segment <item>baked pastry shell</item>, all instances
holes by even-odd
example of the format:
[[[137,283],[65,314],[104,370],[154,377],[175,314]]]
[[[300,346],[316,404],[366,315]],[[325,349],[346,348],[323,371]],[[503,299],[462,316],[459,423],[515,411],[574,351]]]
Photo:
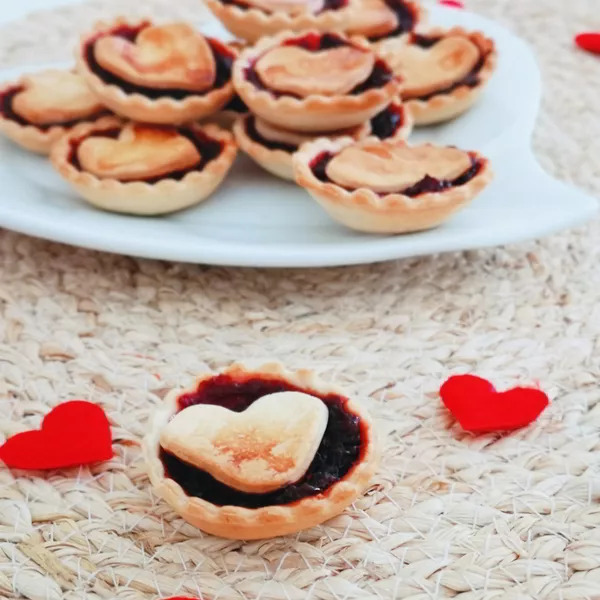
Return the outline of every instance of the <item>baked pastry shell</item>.
[[[126,93],[117,85],[104,82],[90,67],[85,55],[85,50],[88,43],[100,33],[121,26],[135,27],[144,24],[145,20],[132,21],[124,18],[119,18],[111,23],[99,22],[92,31],[82,36],[76,55],[77,70],[86,81],[90,88],[100,101],[118,115],[132,120],[156,124],[179,124],[204,118],[216,113],[231,100],[234,94],[233,82],[230,80],[223,86],[198,95],[192,94],[182,99],[177,99],[166,96],[154,99],[139,93]],[[229,48],[233,54],[237,55],[235,48]]]
[[[263,38],[254,46],[243,51],[233,66],[233,81],[237,92],[252,112],[267,121],[281,128],[307,132],[313,131],[324,132],[340,130],[360,125],[382,110],[401,90],[401,81],[397,78],[393,78],[382,87],[370,89],[355,95],[350,94],[329,96],[314,94],[301,99],[288,95],[276,96],[269,91],[258,89],[246,78],[245,70],[250,67],[254,60],[270,48],[278,46],[285,40],[296,35],[293,31],[286,31],[274,36]],[[348,39],[356,46],[373,51],[364,37],[355,36]],[[319,31],[307,31],[302,34],[319,34]]]
[[[295,181],[302,187],[326,210],[333,219],[352,229],[369,233],[396,234],[420,231],[433,228],[441,224],[466,205],[490,183],[493,178],[493,173],[488,160],[474,152],[470,154],[483,163],[480,171],[469,181],[463,185],[432,193],[425,193],[412,197],[397,193],[380,195],[367,188],[360,188],[350,191],[332,182],[324,182],[315,177],[310,166],[311,161],[322,152],[337,153],[347,146],[357,142],[351,138],[347,137],[334,140],[323,138],[303,145],[293,158]],[[371,141],[377,138],[366,138]]]
[[[0,132],[15,143],[21,147],[32,152],[44,155],[48,155],[53,145],[62,137],[67,133],[72,130],[74,126],[67,127],[58,125],[46,129],[42,129],[34,125],[22,125],[15,121],[0,114]],[[18,87],[24,85],[25,81],[28,76],[24,76],[17,81],[0,86],[0,94],[5,93],[12,88]],[[88,124],[96,122],[100,117],[87,121],[81,121]]]
[[[125,182],[109,178],[103,179],[85,171],[78,170],[70,161],[71,141],[100,131],[123,126],[124,122],[116,117],[106,117],[92,124],[83,124],[75,127],[58,141],[52,149],[50,157],[53,166],[60,174],[77,192],[83,198],[93,205],[104,210],[121,213],[141,215],[158,215],[178,211],[196,204],[210,196],[223,180],[233,163],[237,153],[237,147],[231,133],[213,124],[189,124],[188,128],[194,128],[223,143],[222,151],[215,159],[208,162],[201,171],[190,171],[180,180],[165,178],[155,183],[149,183],[141,181]]]
[[[455,118],[464,113],[475,104],[495,71],[497,64],[497,51],[494,41],[486,36],[481,32],[473,32],[460,27],[455,27],[450,29],[434,28],[423,32],[428,36],[437,36],[462,35],[474,43],[483,52],[486,48],[490,49],[478,74],[479,81],[476,86],[461,85],[450,92],[436,94],[427,100],[413,99],[404,100],[405,104],[412,114],[416,127],[444,122]],[[385,59],[386,51],[386,44],[384,40],[378,47],[378,51]]]
[[[196,497],[189,496],[177,482],[167,477],[159,456],[161,431],[178,410],[178,400],[181,395],[195,391],[201,381],[212,378],[215,374],[208,374],[199,378],[193,387],[186,390],[173,390],[166,397],[162,405],[154,414],[148,435],[144,439],[143,446],[149,477],[156,492],[181,516],[188,522],[206,532],[225,538],[246,540],[270,538],[294,533],[317,525],[339,514],[366,490],[375,471],[378,461],[378,450],[370,418],[363,408],[351,399],[346,404],[348,411],[360,417],[366,432],[366,444],[360,459],[342,479],[331,486],[325,493],[307,497],[289,504],[252,509],[236,506],[219,506]],[[308,370],[288,371],[278,363],[268,363],[254,369],[239,363],[229,367],[224,373],[233,377],[253,375],[283,378],[293,385],[326,394],[333,393],[345,396],[344,392],[317,379],[313,372]]]
[[[254,117],[251,115],[246,115],[239,118],[234,122],[233,129],[236,141],[240,149],[250,156],[255,162],[267,171],[276,176],[285,180],[294,181],[294,175],[292,161],[293,152],[288,152],[284,150],[271,148],[260,143],[247,134],[246,128],[246,124],[249,119]],[[368,125],[364,125],[356,128],[356,133],[351,136],[355,139],[362,139],[368,135],[369,131]]]
[[[318,14],[308,12],[297,15],[291,15],[282,11],[278,11],[271,13],[252,7],[244,9],[234,4],[225,4],[217,0],[206,0],[206,4],[211,11],[232,34],[253,44],[263,36],[271,36],[283,31],[296,31],[313,30],[322,32],[335,31],[343,31],[348,21],[348,16],[344,9],[332,10],[325,10]]]

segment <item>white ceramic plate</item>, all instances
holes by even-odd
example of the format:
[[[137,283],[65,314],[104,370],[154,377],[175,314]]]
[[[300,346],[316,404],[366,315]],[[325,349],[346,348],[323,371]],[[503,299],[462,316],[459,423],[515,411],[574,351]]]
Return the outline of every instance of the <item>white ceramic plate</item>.
[[[500,56],[498,70],[478,105],[463,117],[442,126],[417,130],[413,137],[414,142],[429,141],[478,150],[491,159],[497,177],[492,185],[466,209],[438,229],[410,235],[381,237],[356,233],[334,223],[302,189],[268,175],[242,156],[220,190],[206,202],[194,208],[167,217],[153,218],[129,217],[98,211],[77,198],[44,159],[28,154],[3,141],[0,145],[0,226],[47,239],[90,248],[143,257],[223,265],[299,267],[356,264],[441,252],[504,244],[537,237],[580,223],[591,217],[598,207],[595,200],[574,189],[552,179],[542,171],[530,151],[530,139],[540,100],[541,88],[539,71],[529,47],[502,26],[468,12],[436,6],[430,10],[430,23],[448,26],[457,24],[484,31],[496,40]],[[225,35],[216,22],[206,29],[212,35]],[[19,75],[14,70],[0,72],[0,81]],[[47,65],[36,65],[26,70],[35,70]]]

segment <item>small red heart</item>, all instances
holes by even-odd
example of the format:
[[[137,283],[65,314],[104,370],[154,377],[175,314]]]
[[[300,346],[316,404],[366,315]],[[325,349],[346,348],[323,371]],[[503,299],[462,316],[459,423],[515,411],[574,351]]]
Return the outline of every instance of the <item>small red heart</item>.
[[[461,1],[457,0],[439,0],[439,4],[450,7],[457,8],[464,8],[464,4]]]
[[[579,34],[575,37],[575,43],[582,49],[588,52],[596,54],[600,54],[600,32],[587,32]]]
[[[23,432],[8,439],[0,448],[0,458],[8,467],[21,469],[42,470],[69,467],[108,460],[113,457],[111,428],[107,418],[102,408],[95,404],[85,401],[76,400],[60,404],[47,414],[42,423],[41,429]]]
[[[499,393],[492,384],[485,379],[471,375],[457,375],[449,378],[440,388],[440,395],[444,404],[457,419],[463,429],[477,433],[518,429],[527,425],[534,421],[548,405],[549,401],[547,395],[541,390],[534,388],[518,387]]]

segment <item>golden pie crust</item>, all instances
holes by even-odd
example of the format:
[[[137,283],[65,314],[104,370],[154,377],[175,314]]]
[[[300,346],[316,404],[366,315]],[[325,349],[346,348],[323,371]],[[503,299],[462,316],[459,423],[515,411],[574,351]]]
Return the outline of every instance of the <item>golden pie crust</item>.
[[[293,13],[282,10],[276,10],[269,12],[256,6],[250,6],[246,9],[234,4],[226,4],[218,0],[206,0],[206,4],[211,11],[232,34],[253,44],[263,37],[277,34],[284,31],[293,32],[312,30],[323,32],[344,31],[348,22],[349,14],[344,9],[332,10],[325,10],[317,13],[306,10]]]
[[[458,41],[460,38],[469,43],[453,48],[449,45],[450,56],[440,58],[440,73],[443,78],[443,60],[450,61],[450,69],[455,69],[457,65],[453,59],[452,52],[456,58],[472,61],[470,48],[476,48],[483,63],[478,72],[478,82],[475,86],[461,85],[448,92],[441,91],[435,94],[435,87],[431,91],[432,95],[426,99],[410,98],[410,90],[404,100],[414,117],[415,125],[426,125],[448,121],[466,112],[478,99],[494,72],[497,64],[497,53],[494,41],[480,32],[470,32],[460,27],[456,27],[448,30],[439,28],[429,30],[424,34],[428,37],[441,37],[445,39],[453,38]],[[406,36],[401,39],[391,39],[381,42],[378,46],[378,51],[394,69],[394,72],[401,76],[403,72],[399,64],[399,57],[410,42]],[[431,73],[432,69],[420,69],[421,72]]]
[[[332,140],[322,138],[311,143],[305,144],[293,157],[295,179],[334,219],[352,229],[373,233],[395,234],[419,231],[436,227],[475,198],[492,180],[493,174],[488,160],[473,151],[468,153],[449,147],[437,147],[430,144],[411,147],[400,141],[381,141],[371,138],[357,142],[351,138]],[[423,174],[429,174],[428,168],[448,174],[448,179],[456,178],[467,163],[461,158],[460,153],[480,162],[480,169],[468,182],[440,191],[422,193],[416,196],[409,196],[400,192],[385,193],[385,188],[395,183],[404,189],[420,180]],[[330,181],[322,181],[313,174],[311,162],[322,153],[332,153],[336,159],[344,151],[345,161],[330,162],[327,168]],[[358,182],[361,178],[370,179],[375,191]],[[383,159],[383,165],[377,169],[378,157]],[[396,155],[404,155],[407,160],[403,163]],[[373,160],[367,155],[363,155],[364,150],[373,155]],[[331,181],[331,171],[338,183]]]
[[[54,167],[69,184],[86,200],[99,208],[114,212],[142,215],[158,215],[177,211],[199,203],[213,193],[223,180],[233,163],[237,152],[237,147],[231,133],[213,124],[189,124],[185,128],[197,130],[220,142],[222,146],[220,154],[206,164],[202,170],[192,170],[179,180],[169,178],[167,173],[161,180],[163,174],[192,166],[195,155],[186,138],[169,134],[165,129],[149,125],[126,123],[114,117],[106,117],[93,124],[83,124],[76,127],[53,147],[50,158]],[[121,129],[121,145],[113,143],[108,148],[102,140],[109,140],[93,134],[113,129]],[[72,143],[76,140],[81,140],[78,155],[82,168],[78,169],[72,163]],[[132,131],[137,128],[144,133],[134,144],[131,140]],[[118,160],[122,154],[124,163],[134,164],[128,171],[124,171]],[[147,179],[159,179],[154,184],[141,180],[144,174]],[[100,143],[85,145],[92,138]],[[84,170],[86,163],[93,172]]]
[[[150,98],[140,93],[128,93],[115,84],[105,82],[90,68],[86,56],[86,47],[95,39],[101,40],[112,39],[109,32],[121,26],[128,26],[134,28],[145,26],[152,31],[151,41],[159,48],[161,44],[176,46],[173,52],[176,56],[157,63],[163,69],[165,63],[174,62],[173,74],[179,78],[189,76],[191,83],[185,87],[204,87],[199,81],[207,82],[205,70],[210,71],[210,62],[201,69],[204,75],[195,81],[193,75],[198,69],[193,61],[186,65],[185,43],[180,48],[174,40],[176,35],[161,35],[161,26],[155,27],[147,21],[131,21],[124,18],[120,18],[111,23],[98,23],[93,31],[83,36],[77,54],[77,68],[92,90],[102,102],[117,114],[132,120],[158,124],[180,124],[205,118],[217,112],[230,101],[234,94],[234,89],[231,80],[221,87],[197,92],[190,90],[190,95],[182,99],[176,99],[167,95],[156,98]],[[128,67],[131,71],[131,59],[118,61],[120,42],[116,44],[108,44],[103,53],[105,62],[102,66],[115,75],[126,78]],[[169,78],[164,75],[162,83],[155,72],[146,80],[145,86],[158,90],[168,86]],[[131,84],[142,85],[144,69],[151,70],[151,66],[142,63]],[[163,33],[169,28],[173,29],[177,27],[185,29],[189,36],[194,32],[189,25],[173,24],[163,26]],[[206,55],[200,42],[195,57],[196,62]],[[223,44],[236,56],[237,52],[235,48]],[[129,57],[131,49],[121,51]],[[109,38],[102,37],[101,33],[107,33]]]
[[[356,139],[362,139],[370,133],[370,126],[366,124],[340,132],[331,132],[327,134],[315,134],[286,131],[261,120],[253,115],[247,115],[236,120],[233,127],[233,131],[237,142],[240,149],[250,156],[255,162],[267,171],[276,176],[286,180],[294,181],[294,176],[292,162],[292,153],[283,149],[275,148],[263,144],[248,134],[247,125],[249,121],[254,121],[256,129],[262,137],[271,141],[285,143],[299,147],[304,143],[322,136],[333,137],[350,136]]]
[[[346,406],[349,411],[361,418],[366,444],[359,460],[345,476],[334,484],[323,494],[307,497],[292,503],[253,509],[236,506],[218,506],[200,498],[188,496],[177,482],[167,477],[163,464],[159,458],[161,433],[178,410],[178,398],[183,394],[195,391],[201,381],[214,377],[210,374],[200,378],[192,388],[170,392],[152,419],[150,430],[143,443],[144,453],[151,482],[157,493],[180,515],[188,522],[206,532],[226,538],[247,540],[262,539],[291,534],[317,525],[338,515],[365,492],[374,474],[378,461],[378,450],[370,417],[356,401],[350,399]],[[251,375],[280,377],[302,389],[309,389],[321,394],[331,393],[346,396],[344,392],[317,379],[312,371],[302,370],[290,372],[277,363],[269,363],[256,368],[250,368],[241,364],[233,364],[224,374],[240,377]]]
[[[323,132],[340,130],[361,125],[385,107],[401,91],[401,81],[397,78],[393,78],[380,88],[372,88],[357,94],[308,94],[302,98],[284,94],[276,97],[271,91],[258,88],[245,77],[247,69],[284,45],[285,41],[299,36],[289,32],[284,32],[276,36],[261,39],[255,46],[244,51],[234,64],[233,75],[234,86],[245,103],[254,114],[278,127],[298,131],[314,131]],[[374,53],[365,38],[348,38],[338,33],[341,38],[349,41],[353,46],[372,58]],[[321,67],[330,69],[327,73],[331,75],[332,67],[326,66],[333,55],[329,54],[323,58]],[[352,77],[359,77],[363,71],[360,64],[353,67]],[[283,65],[276,65],[279,70],[274,73],[281,79],[284,70]],[[297,63],[294,64],[296,82],[301,78]],[[319,32],[311,31],[300,35],[319,35]],[[315,67],[314,60],[309,60],[309,67]],[[346,65],[346,55],[340,60]],[[309,86],[321,85],[320,81]],[[350,85],[345,80],[345,86]]]
[[[4,84],[0,89],[0,94],[4,94],[13,89],[23,88],[23,92],[16,96],[13,101],[13,110],[24,119],[31,122],[22,124],[0,113],[0,132],[20,146],[30,151],[41,154],[48,154],[52,146],[66,133],[72,129],[73,125],[54,125],[48,128],[41,128],[45,123],[55,121],[84,122],[91,123],[110,112],[86,89],[81,89],[84,82],[75,72],[59,70],[48,70],[24,76],[15,82]],[[56,103],[48,100],[56,99]]]

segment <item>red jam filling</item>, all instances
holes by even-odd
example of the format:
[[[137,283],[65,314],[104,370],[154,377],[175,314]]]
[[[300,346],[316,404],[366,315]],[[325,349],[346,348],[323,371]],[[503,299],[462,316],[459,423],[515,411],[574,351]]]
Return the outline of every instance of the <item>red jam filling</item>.
[[[366,428],[358,417],[347,409],[348,399],[334,394],[324,396],[312,390],[301,389],[277,377],[269,378],[262,376],[235,378],[228,375],[220,375],[201,383],[196,391],[179,398],[179,410],[198,404],[208,404],[221,406],[236,412],[242,412],[258,399],[269,394],[285,391],[300,391],[319,397],[328,406],[329,420],[322,442],[312,463],[302,479],[281,489],[266,494],[253,494],[238,491],[218,481],[206,472],[188,464],[162,449],[160,455],[165,468],[166,476],[176,481],[189,496],[197,497],[219,506],[230,505],[252,508],[289,504],[311,496],[327,493],[331,486],[344,478],[358,462],[367,445],[367,435]]]
[[[471,167],[457,178],[453,180],[441,180],[427,175],[422,179],[411,186],[402,190],[392,190],[385,192],[379,192],[378,195],[383,196],[394,193],[398,193],[410,197],[416,197],[422,194],[442,192],[448,189],[466,184],[474,178],[482,169],[484,162],[471,153]],[[327,174],[326,169],[328,164],[334,156],[334,154],[326,151],[317,155],[310,163],[310,167],[316,178],[325,183],[333,183]],[[344,188],[349,191],[353,191],[352,189]]]
[[[371,134],[382,140],[392,137],[404,124],[405,117],[404,112],[404,105],[391,104],[373,117],[371,120]]]
[[[142,30],[151,26],[151,22],[146,22],[136,27],[124,25],[100,33],[88,41],[84,50],[86,60],[91,71],[95,73],[104,83],[115,85],[128,94],[140,94],[152,99],[164,97],[170,97],[180,100],[193,95],[202,95],[208,92],[198,92],[182,89],[161,89],[136,85],[121,78],[100,66],[95,57],[95,44],[98,39],[107,36],[119,36],[134,43]],[[214,38],[207,38],[214,56],[216,67],[216,76],[214,86],[210,90],[221,88],[231,80],[231,70],[235,55],[229,48]]]
[[[348,0],[325,0],[322,8],[316,15],[326,11],[333,10],[337,10],[344,7],[348,4]],[[230,5],[234,5],[244,10],[253,9],[257,9],[255,7],[243,2],[242,0],[220,0],[223,4]],[[268,12],[263,9],[259,9],[264,12]]]
[[[351,45],[351,43],[334,33],[317,34],[310,33],[296,38],[291,38],[285,41],[284,45],[289,46],[299,46],[309,51],[314,52],[325,50],[347,45]],[[357,95],[371,89],[383,87],[394,78],[393,72],[382,59],[377,59],[371,73],[368,78],[349,92],[352,95]],[[300,98],[299,96],[291,93],[283,93],[271,90],[265,86],[254,67],[258,59],[258,56],[249,67],[245,68],[245,78],[258,89],[268,91],[277,98],[283,95]]]
[[[224,107],[222,110],[225,111],[230,111],[242,114],[249,112],[249,110],[247,106],[240,97],[236,94]]]
[[[480,58],[469,73],[463,78],[455,82],[448,87],[437,90],[428,94],[409,99],[416,99],[426,101],[437,95],[450,93],[462,86],[475,87],[480,83],[479,74],[485,63],[489,52],[482,52],[480,48]],[[443,36],[428,36],[412,33],[410,43],[417,45],[422,48],[430,48],[443,39]]]
[[[189,173],[195,171],[200,171],[211,161],[218,157],[222,151],[223,147],[223,143],[208,136],[201,131],[182,128],[175,128],[178,133],[188,138],[196,147],[201,157],[197,164],[187,169],[176,171],[156,177],[134,180],[151,184],[166,179],[170,179],[178,181],[182,179]],[[79,147],[84,140],[93,137],[104,137],[115,139],[121,134],[121,128],[112,128],[102,131],[96,131],[83,137],[70,140],[69,163],[79,171],[83,170],[78,157],[78,151]],[[165,126],[165,129],[175,129],[171,127]],[[128,184],[133,180],[127,180]]]
[[[390,37],[398,36],[413,30],[417,23],[418,17],[418,10],[416,6],[412,4],[408,4],[402,0],[385,0],[387,7],[395,14],[397,25],[393,30],[383,35],[370,37],[370,41],[376,41]]]
[[[14,111],[13,104],[14,98],[25,89],[23,86],[16,86],[6,90],[0,94],[0,114],[5,118],[13,121],[23,126],[30,126],[35,127],[41,131],[46,131],[53,127],[59,126],[68,128],[82,122],[91,122],[104,115],[109,115],[108,111],[104,109],[90,115],[84,119],[80,119],[64,121],[57,121],[46,123],[42,125],[34,124],[24,118]]]

